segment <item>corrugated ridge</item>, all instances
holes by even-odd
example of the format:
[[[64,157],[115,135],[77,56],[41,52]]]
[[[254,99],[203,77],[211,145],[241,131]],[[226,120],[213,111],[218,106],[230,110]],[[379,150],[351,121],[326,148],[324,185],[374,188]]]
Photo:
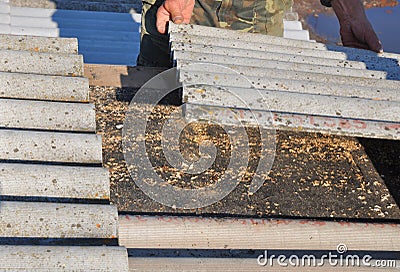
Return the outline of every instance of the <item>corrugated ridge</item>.
[[[222,29],[188,25],[171,25],[170,30],[171,46],[184,91],[185,113],[189,120],[211,120],[231,124],[226,111],[233,110],[243,122],[282,129],[297,130],[355,136],[396,139],[400,139],[400,121],[397,117],[400,104],[396,91],[399,87],[400,71],[399,62],[400,56],[395,54],[379,55],[370,51],[348,48],[330,47],[323,44],[248,33],[243,33]],[[254,120],[254,114],[259,117]]]
[[[24,36],[1,35],[0,92],[0,241],[11,246],[0,245],[0,271],[97,271],[101,270],[114,271],[128,271],[128,260],[126,248],[120,247],[104,247],[114,244],[118,234],[118,215],[117,208],[109,204],[110,192],[108,171],[102,167],[102,143],[101,136],[96,134],[96,126],[94,105],[88,104],[89,81],[83,77],[83,57],[77,54],[78,45],[75,39],[67,39]]]
[[[140,11],[132,14],[126,13],[104,12],[81,10],[71,10],[49,9],[10,6],[10,14],[0,15],[0,21],[5,16],[5,21],[9,20],[9,25],[0,24],[0,33],[8,33],[16,35],[30,35],[46,37],[60,37],[77,38],[79,45],[79,53],[82,54],[86,63],[103,64],[126,65],[132,66],[136,65],[136,60],[139,50],[140,33],[139,33],[141,16]]]
[[[73,1],[60,0],[56,1],[31,1],[15,0],[11,2],[10,15],[5,16],[4,21],[10,24],[6,26],[0,26],[0,32],[21,35],[30,35],[52,37],[76,37],[79,41],[79,51],[84,57],[85,63],[124,65],[134,66],[139,52],[140,7],[135,6],[132,2],[122,1],[107,2],[105,1],[83,1],[80,3]],[[300,21],[285,21],[285,36],[295,39],[309,39],[308,31],[302,29]],[[116,43],[126,43],[123,47],[114,44]],[[123,10],[132,13],[117,13]],[[99,12],[105,10],[114,12]],[[0,14],[0,24],[3,19]],[[112,8],[107,10],[106,6]]]

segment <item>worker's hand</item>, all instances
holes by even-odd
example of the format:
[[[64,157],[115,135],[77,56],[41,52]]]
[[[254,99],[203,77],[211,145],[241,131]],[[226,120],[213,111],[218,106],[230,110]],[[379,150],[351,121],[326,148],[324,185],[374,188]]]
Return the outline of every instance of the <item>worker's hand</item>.
[[[157,18],[156,23],[158,31],[163,34],[166,32],[167,24],[170,20],[177,24],[185,23],[189,23],[191,18],[194,6],[195,0],[165,0],[162,6],[158,9],[157,14]]]
[[[340,24],[340,32],[343,45],[345,46],[358,48],[371,50],[379,53],[383,52],[382,45],[378,38],[365,13],[363,5],[361,0],[331,0],[331,4],[339,20]]]

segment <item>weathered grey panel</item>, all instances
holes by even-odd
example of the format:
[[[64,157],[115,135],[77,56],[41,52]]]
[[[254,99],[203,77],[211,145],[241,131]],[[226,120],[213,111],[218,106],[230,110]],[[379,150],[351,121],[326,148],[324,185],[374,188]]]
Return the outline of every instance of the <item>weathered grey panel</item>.
[[[106,40],[111,41],[140,42],[140,36],[139,32],[128,32],[103,30],[95,29],[96,30],[88,29],[69,29],[47,28],[38,28],[26,26],[24,27],[11,25],[10,29],[10,33],[14,35],[28,35],[50,37],[72,37],[80,39],[88,39],[101,41]]]
[[[398,123],[351,119],[310,115],[302,115],[294,113],[287,113],[239,109],[205,106],[207,105],[185,104],[185,117],[188,122],[197,121],[210,121],[217,123],[231,125],[237,124],[237,120],[230,119],[234,116],[246,125],[259,125],[264,128],[270,129],[289,130],[303,132],[316,132],[328,134],[358,137],[363,137],[389,139],[400,140],[400,124]],[[254,116],[257,116],[257,123],[255,120]]]
[[[37,129],[44,130],[67,131],[90,132],[95,132],[96,128],[95,113],[94,105],[89,104],[57,102],[37,101],[24,100],[4,99],[0,99],[0,127],[11,128]]]
[[[0,2],[0,9],[1,13],[9,13],[10,11],[10,7],[8,3]]]
[[[251,54],[257,58],[263,59],[267,56],[264,52],[286,54],[298,56],[320,58],[326,58],[328,63],[333,61],[331,59],[343,60],[345,65],[347,61],[351,63],[347,67],[351,67],[352,61],[362,62],[369,70],[374,70],[385,71],[389,73],[391,78],[396,79],[400,79],[400,70],[399,61],[400,57],[386,58],[375,55],[377,54],[364,53],[364,51],[354,51],[355,49],[349,53],[345,53],[333,51],[306,49],[288,46],[284,42],[283,45],[266,44],[257,42],[251,43],[240,40],[218,39],[205,36],[196,36],[179,33],[170,33],[170,39],[172,42],[172,46],[182,47],[183,44],[187,49],[187,51],[192,51],[191,46],[196,50],[196,48],[204,48],[203,53],[207,53],[207,51],[217,50],[227,52],[231,50],[234,52],[230,55],[242,56],[243,58],[247,54]],[[347,49],[343,49],[345,52],[350,51]],[[324,61],[320,64],[323,65]]]
[[[283,70],[279,69],[243,66],[232,64],[224,64],[225,69],[221,69],[221,67],[216,65],[199,65],[194,61],[179,61],[177,68],[181,71],[197,71],[200,75],[200,72],[217,73],[230,73],[236,75],[240,74],[246,77],[259,77],[277,79],[288,80],[286,81],[294,80],[323,83],[329,86],[339,84],[361,86],[382,89],[387,89],[400,90],[400,81],[392,80],[384,80],[372,78],[355,77],[332,75],[326,75],[312,72],[292,71]]]
[[[54,19],[53,17],[32,17],[28,14],[21,16],[15,16],[15,15],[11,17],[11,25],[14,26],[24,27],[41,28],[46,28],[50,29],[54,28],[67,29],[73,29],[77,30],[82,29],[103,30],[112,31],[126,31],[130,32],[139,30],[140,15],[135,16],[134,21],[129,17],[125,18],[127,19],[123,21],[116,20],[118,21],[105,20],[99,17],[98,19],[85,19],[85,13],[83,13],[81,18],[70,18],[66,16]],[[138,27],[135,30],[134,26]],[[122,13],[121,16],[125,16]]]
[[[201,86],[188,86],[184,87],[184,96],[188,98],[188,102],[198,104],[203,104],[213,106],[220,106],[224,107],[279,112],[288,112],[309,115],[316,115],[330,117],[347,118],[393,122],[400,123],[400,102],[370,100],[355,98],[298,93],[292,92],[261,90],[247,88],[231,87]]]
[[[100,12],[96,7],[99,6],[100,10],[109,6],[110,8],[120,6],[120,3],[108,3],[69,1],[61,1],[63,7],[70,7],[75,10],[65,10],[57,6],[57,9],[50,9],[19,7],[11,7],[10,13],[11,17],[6,19],[9,24],[3,27],[0,24],[0,33],[5,33],[15,35],[29,35],[45,37],[65,37],[78,38],[79,42],[79,53],[83,55],[85,63],[113,64],[118,65],[128,65],[132,66],[136,65],[136,61],[139,48],[138,44],[140,40],[140,22],[141,18],[139,5],[126,4],[122,9],[130,7],[128,11],[133,7],[138,6],[138,12],[128,13]],[[123,48],[115,47],[115,42],[131,44],[129,48]],[[95,45],[112,44],[114,45],[99,49]],[[76,10],[79,6],[93,10],[91,11]],[[33,1],[27,6],[41,6]],[[87,46],[89,42],[91,44],[89,52]],[[123,59],[124,54],[129,56]]]
[[[0,33],[4,33],[9,34],[11,33],[11,26],[8,24],[0,24]]]
[[[337,134],[341,135],[396,139],[400,138],[400,106],[398,92],[400,85],[400,77],[399,56],[394,54],[382,55],[370,51],[298,41],[283,38],[236,32],[230,30],[191,25],[179,26],[171,24],[170,31],[170,39],[176,65],[178,69],[180,80],[184,85],[184,102],[187,103],[185,113],[189,120],[211,120],[230,124],[228,111],[238,114],[235,118],[247,124],[258,124],[267,128],[273,128]],[[253,114],[259,115],[259,120],[255,123]],[[338,64],[346,67],[333,67]],[[353,60],[347,63],[343,60]]]
[[[292,71],[312,72],[330,75],[335,75],[350,76],[372,78],[386,78],[387,74],[386,72],[378,71],[373,71],[361,69],[347,68],[333,67],[321,65],[316,65],[297,63],[266,60],[255,58],[249,58],[208,54],[206,53],[200,53],[181,51],[174,51],[174,58],[179,65],[179,61],[195,61],[199,63],[211,63],[224,65],[225,64],[232,64],[244,66],[259,67],[282,69]]]
[[[83,167],[61,166],[28,164],[0,163],[0,195],[9,196],[21,196],[70,198],[93,199],[109,199],[110,195],[109,173],[107,169],[99,167]]]
[[[238,42],[245,42],[249,44],[267,44],[281,46],[287,46],[300,48],[317,49],[323,50],[327,48],[324,44],[298,40],[293,40],[280,37],[276,37],[267,35],[254,35],[254,34],[231,31],[228,31],[224,29],[216,28],[212,28],[203,26],[195,25],[183,25],[169,24],[169,30],[171,37],[174,37],[177,33],[182,34],[186,34],[190,33],[190,36],[205,36],[205,38],[215,38],[212,40],[225,40],[230,42],[230,40],[235,40]],[[217,44],[211,43],[215,45]]]
[[[22,202],[12,202],[2,201],[0,207],[0,237],[48,238],[117,238],[117,211],[116,207],[109,205],[68,204],[54,203]]]
[[[284,50],[292,50],[292,52],[308,52],[315,55],[312,56],[322,56],[326,58],[353,59],[366,60],[377,58],[387,58],[400,60],[400,55],[398,54],[387,53],[379,54],[368,50],[364,50],[340,46],[328,45],[320,43],[314,43],[307,41],[286,39],[286,38],[263,35],[255,35],[251,33],[246,33],[231,31],[219,28],[213,28],[197,25],[183,25],[170,24],[169,29],[172,42],[176,40],[174,37],[182,37],[182,34],[188,34],[192,37],[191,42],[194,43],[203,40],[200,44],[212,44],[215,46],[220,45],[220,46],[241,48],[246,49],[264,50],[273,52],[271,45],[276,45],[280,47]],[[202,38],[197,39],[198,35]],[[306,49],[313,49],[311,50],[304,50]]]
[[[7,13],[0,13],[0,24],[10,24],[11,19],[9,14]]]
[[[46,132],[25,131],[15,130],[0,130],[0,160],[17,160],[38,161],[57,162],[99,164],[102,163],[102,147],[101,136],[94,134],[76,134],[68,133]]]
[[[57,53],[72,54],[78,54],[78,44],[77,39],[69,38],[58,38],[40,37],[26,36],[8,35],[0,34],[0,49],[11,50],[23,50],[37,52]]]
[[[4,272],[15,271],[44,272],[60,271],[73,272],[84,272],[88,271],[105,272],[128,272],[128,257],[126,249],[122,247],[98,247],[66,246],[61,247],[53,246],[0,246],[0,271]]]
[[[46,0],[30,1],[24,0],[12,0],[12,6],[38,8],[54,9],[71,10],[79,10],[98,11],[117,12],[126,13],[130,12],[133,13],[140,12],[142,3],[143,2],[135,0],[131,1],[112,1],[98,0],[94,1],[62,0],[58,0],[56,1]]]
[[[23,51],[4,50],[0,50],[0,71],[7,72],[32,73],[35,74],[56,75],[67,76],[83,76],[83,59],[81,55],[63,54],[43,53]]]
[[[40,100],[65,101],[82,102],[87,102],[89,93],[89,84],[88,79],[80,77],[73,77],[51,76],[31,74],[11,73],[0,72],[0,98],[16,98]]]
[[[212,82],[216,86],[223,86],[249,88],[249,81],[253,86],[254,88],[268,90],[284,91],[308,94],[316,94],[347,97],[358,98],[363,98],[377,100],[400,101],[400,97],[397,90],[353,85],[349,82],[346,84],[341,84],[337,83],[333,84],[303,80],[286,79],[266,77],[257,77],[251,76],[243,77],[237,74],[226,74],[215,72],[206,72],[186,71],[182,69],[179,75],[182,82],[189,87],[194,84],[199,83],[208,83]],[[246,96],[252,93],[255,90],[244,90],[243,93]],[[220,71],[224,72],[228,69],[222,70]],[[243,78],[243,80],[238,80],[238,78]],[[190,102],[190,96],[187,102]]]
[[[24,0],[12,0],[11,2],[12,6],[38,8],[55,9],[55,8],[67,10],[71,9],[74,10],[97,10],[113,12],[129,12],[131,8],[141,4],[141,1],[134,0],[132,1],[112,1],[98,0],[94,1],[88,0],[81,1],[63,0],[58,0],[54,1],[50,0],[34,0],[30,1]]]
[[[326,45],[327,50],[331,50],[332,51],[345,53],[349,58],[356,59],[367,59],[370,57],[377,57],[381,59],[385,58],[400,61],[400,54],[384,52],[385,53],[380,53],[378,54],[372,51],[368,50],[359,49],[350,47],[339,46],[335,45]]]
[[[197,53],[203,53],[228,56],[232,56],[250,58],[254,59],[254,58],[279,61],[286,62],[301,63],[318,65],[322,64],[326,66],[354,68],[361,69],[365,69],[366,67],[365,63],[353,61],[343,60],[331,59],[320,57],[303,56],[299,55],[284,53],[270,52],[250,50],[233,48],[228,48],[209,45],[188,44],[184,43],[175,43],[171,46],[173,50],[196,52]]]
[[[278,37],[271,37],[263,35],[256,35],[248,33],[236,33],[232,30],[208,28],[203,26],[178,26],[171,25],[170,40],[175,44],[185,44],[188,46],[193,45],[209,47],[224,47],[237,53],[238,51],[233,49],[242,49],[239,51],[254,51],[254,55],[262,55],[262,52],[269,52],[309,56],[328,59],[332,58],[337,59],[363,62],[369,70],[377,70],[387,72],[390,79],[400,79],[400,55],[387,53],[383,54],[377,54],[371,51],[337,46],[327,45],[315,43],[316,48],[310,47],[310,42],[294,42],[290,39],[285,39]],[[173,31],[181,31],[178,33]]]
[[[267,44],[260,41],[251,42],[243,38],[239,39],[232,39],[220,38],[224,36],[218,38],[207,36],[199,36],[182,33],[170,33],[170,41],[174,43],[194,44],[206,46],[209,45],[228,48],[235,48],[240,49],[247,50],[282,53],[316,57],[321,57],[321,54],[324,53],[324,57],[333,59],[337,59],[346,60],[347,56],[343,53],[339,52],[316,50],[312,48],[298,48],[290,46],[290,42],[283,42],[280,44]],[[251,34],[257,36],[273,37],[271,36],[261,35]],[[291,41],[296,41],[298,40],[284,39]],[[312,44],[316,43],[306,42]]]

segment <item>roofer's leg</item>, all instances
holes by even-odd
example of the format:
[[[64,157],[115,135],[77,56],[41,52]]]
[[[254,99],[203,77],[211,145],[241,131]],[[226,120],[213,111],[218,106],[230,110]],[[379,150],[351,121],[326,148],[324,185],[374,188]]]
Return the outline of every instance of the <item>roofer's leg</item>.
[[[220,8],[222,1],[214,0],[196,0],[195,3],[190,23],[192,24],[199,25],[214,27],[220,27],[219,22],[220,21],[218,17],[218,11]]]
[[[252,1],[246,0],[232,0],[233,5],[231,15],[230,14],[231,19],[230,28],[232,29],[246,32],[266,34],[276,36],[283,36],[283,18],[285,11],[289,10],[292,5],[292,0],[256,0]]]
[[[283,36],[283,23],[284,13],[289,10],[292,6],[294,0],[257,0],[255,10],[257,14],[255,21],[254,32],[257,33],[261,33],[276,36]]]
[[[191,23],[208,26],[212,26],[236,30],[246,32],[267,34],[277,36],[283,36],[283,16],[285,11],[289,10],[293,3],[293,0],[196,0]]]

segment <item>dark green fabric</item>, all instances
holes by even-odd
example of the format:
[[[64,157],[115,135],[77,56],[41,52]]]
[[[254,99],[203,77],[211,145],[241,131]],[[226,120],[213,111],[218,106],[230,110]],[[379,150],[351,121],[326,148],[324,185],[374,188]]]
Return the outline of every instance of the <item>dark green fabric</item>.
[[[191,20],[191,24],[193,24],[231,29],[246,32],[267,34],[277,36],[283,36],[283,20],[284,12],[292,6],[292,0],[224,0],[220,1],[216,0],[196,0]],[[153,66],[169,67],[172,65],[169,53],[169,47],[168,36],[158,33],[156,26],[156,13],[163,0],[152,0],[152,2],[143,2],[142,17],[141,40],[140,53],[137,62],[139,66]]]

